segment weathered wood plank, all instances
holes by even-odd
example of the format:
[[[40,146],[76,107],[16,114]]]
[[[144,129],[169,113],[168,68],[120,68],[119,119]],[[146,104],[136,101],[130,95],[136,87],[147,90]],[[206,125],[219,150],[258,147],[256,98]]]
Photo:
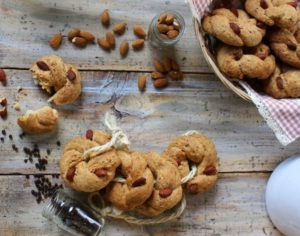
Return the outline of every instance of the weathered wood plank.
[[[78,1],[49,1],[45,0],[31,1],[5,0],[0,0],[0,67],[13,68],[29,68],[32,62],[41,55],[56,53],[55,54],[63,56],[68,61],[77,65],[82,69],[140,71],[147,71],[152,70],[152,57],[160,54],[160,50],[154,50],[147,42],[144,49],[139,52],[135,52],[131,51],[126,59],[121,59],[118,50],[108,53],[100,49],[96,44],[90,45],[86,48],[82,50],[76,48],[65,38],[60,50],[54,51],[48,45],[48,39],[60,30],[65,36],[71,27],[78,27],[84,30],[92,32],[97,36],[103,36],[107,30],[99,23],[99,14],[106,8],[110,9],[112,18],[112,24],[121,21],[126,21],[128,28],[127,34],[117,39],[117,45],[123,39],[131,40],[135,37],[132,32],[133,25],[140,24],[146,29],[154,16],[163,10],[174,10],[180,12],[183,16],[186,22],[186,31],[183,38],[174,49],[166,50],[168,54],[174,54],[181,66],[183,71],[196,72],[209,72],[210,70],[207,66],[196,40],[192,24],[192,18],[188,6],[182,0],[162,1],[164,0],[142,1],[129,0],[127,1],[116,1],[106,0],[96,1],[92,0]]]
[[[9,81],[7,88],[0,86],[0,94],[8,97],[9,109],[8,119],[4,121],[0,120],[0,130],[5,127],[7,134],[4,144],[0,142],[0,173],[4,174],[13,173],[32,173],[36,172],[34,165],[23,162],[24,156],[23,147],[31,147],[35,143],[39,144],[42,156],[46,156],[46,149],[50,148],[52,152],[49,158],[48,173],[58,172],[58,162],[62,147],[56,145],[57,139],[63,144],[76,135],[83,135],[87,129],[103,129],[102,119],[106,111],[114,110],[120,117],[119,122],[123,129],[127,132],[132,143],[132,147],[139,150],[152,150],[161,151],[165,148],[172,137],[179,135],[189,130],[199,130],[210,136],[216,143],[220,159],[221,171],[228,172],[271,171],[277,164],[290,155],[296,154],[299,150],[299,141],[284,148],[280,145],[272,132],[267,126],[252,104],[243,101],[226,88],[212,75],[201,75],[188,74],[182,82],[172,82],[168,88],[161,91],[153,89],[149,78],[146,92],[141,95],[137,88],[136,81],[139,73],[97,72],[82,72],[84,89],[80,100],[70,106],[57,107],[60,115],[59,127],[57,131],[51,135],[41,136],[26,136],[21,140],[18,135],[22,132],[16,124],[17,116],[29,109],[36,109],[46,104],[48,96],[34,85],[29,71],[7,70]],[[12,107],[15,96],[20,96],[21,112],[15,111]],[[18,95],[17,89],[20,85],[28,95]],[[12,144],[16,144],[20,150],[17,154],[12,149]],[[13,134],[13,140],[8,139],[8,134]]]
[[[205,194],[194,196],[188,196],[187,201],[187,208],[183,216],[174,222],[158,226],[154,226],[140,227],[128,224],[121,221],[109,220],[106,229],[107,235],[187,235],[195,236],[202,235],[253,235],[257,236],[264,235],[269,235],[276,236],[281,234],[273,227],[266,214],[264,202],[264,191],[268,174],[222,174],[216,186]],[[43,204],[38,205],[30,194],[33,184],[32,178],[26,179],[22,176],[0,176],[0,235],[65,235],[54,224],[47,221],[41,215]]]

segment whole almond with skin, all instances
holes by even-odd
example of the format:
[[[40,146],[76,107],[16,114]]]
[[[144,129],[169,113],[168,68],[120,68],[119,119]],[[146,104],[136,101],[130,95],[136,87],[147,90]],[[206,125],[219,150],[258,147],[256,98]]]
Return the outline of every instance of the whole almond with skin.
[[[169,30],[167,33],[167,35],[169,39],[173,39],[177,37],[179,34],[180,33],[176,30]]]
[[[139,178],[132,183],[132,187],[137,187],[142,186],[146,184],[146,178],[142,177]]]
[[[160,33],[164,33],[163,34],[168,32],[169,30],[169,29],[168,25],[164,24],[157,24],[157,28]]]
[[[109,44],[111,48],[114,48],[116,43],[115,37],[113,33],[111,32],[107,32],[106,35],[106,40]]]
[[[178,64],[175,60],[172,60],[171,62],[171,66],[172,70],[174,70],[179,71],[180,69],[179,65]]]
[[[0,68],[0,82],[4,84],[6,84],[6,74],[4,70]]]
[[[165,20],[165,22],[169,25],[173,24],[173,22],[175,17],[171,14],[167,14],[167,16]]]
[[[171,188],[167,188],[163,189],[160,189],[159,192],[160,197],[165,198],[171,195],[173,191]]]
[[[122,57],[125,57],[127,54],[129,50],[129,46],[128,41],[124,40],[120,45],[120,46],[119,50]]]
[[[86,136],[85,134],[86,138],[87,139],[92,140],[93,138],[93,130],[90,129],[86,131]]]
[[[161,15],[160,15],[158,19],[158,23],[162,24],[166,23],[167,14],[163,14]]]
[[[215,175],[217,172],[216,168],[213,166],[208,166],[204,169],[203,173],[206,175]]]
[[[171,71],[172,67],[172,59],[166,56],[164,56],[163,61],[164,68],[165,68],[167,72]]]
[[[146,77],[142,75],[142,77],[141,75],[138,79],[138,87],[140,91],[144,91],[145,90],[146,82]]]
[[[49,44],[53,49],[58,49],[61,44],[62,40],[62,36],[61,33],[58,33],[56,34],[50,39]]]
[[[169,25],[168,28],[169,32],[171,30],[174,30],[175,29],[173,25]]]
[[[164,78],[159,78],[155,80],[153,80],[153,84],[155,88],[160,89],[166,87],[168,85],[168,81],[167,79],[163,77]]]
[[[197,194],[198,192],[198,188],[197,184],[190,184],[188,187],[188,189],[189,193],[193,194]]]
[[[284,85],[283,80],[279,75],[276,79],[276,84],[279,90],[280,88],[280,90],[284,89]]]
[[[287,46],[290,50],[295,51],[297,50],[297,44],[293,43],[294,42],[290,42],[286,44],[288,45]]]
[[[167,72],[166,71],[165,67],[164,66],[159,60],[155,59],[153,61],[154,68],[155,66],[156,71],[163,73]]]
[[[123,22],[122,22],[115,24],[115,26],[113,28],[113,32],[119,35],[121,35],[125,32],[126,26],[127,25]]]
[[[286,3],[288,4],[295,8],[297,8],[298,4],[298,1],[296,0],[294,1],[290,1],[292,2]]]
[[[240,28],[237,24],[233,23],[228,23],[230,24],[230,28],[232,29],[235,34],[240,35],[241,31],[240,32]]]
[[[257,21],[256,26],[262,29],[265,29],[265,24],[259,21]]]
[[[43,61],[37,61],[36,63],[39,69],[43,70],[44,71],[50,71],[50,69],[47,64]]]
[[[136,24],[133,28],[133,30],[134,34],[141,38],[145,38],[146,34],[143,28],[141,27],[143,26],[137,25]]]
[[[80,37],[85,39],[89,42],[93,42],[95,40],[95,36],[91,33],[86,31],[81,31],[79,34]]]
[[[95,170],[94,173],[96,176],[101,177],[107,176],[107,170],[102,168],[99,168]]]
[[[183,77],[183,75],[181,71],[169,71],[169,73],[168,73],[171,78],[175,80],[181,80]]]
[[[7,106],[6,106],[0,109],[0,117],[3,118],[7,117]]]
[[[263,9],[267,9],[268,7],[268,2],[267,4],[266,0],[260,0],[260,5]]]
[[[79,36],[80,32],[80,29],[78,28],[74,28],[68,32],[68,38],[71,42],[73,38]]]
[[[0,103],[2,106],[6,106],[7,104],[7,98],[5,97],[1,97],[0,99]]]
[[[163,74],[159,72],[155,71],[151,73],[151,78],[154,80],[161,78],[164,78],[164,74]]]
[[[101,37],[103,38],[98,38],[97,42],[100,47],[105,50],[109,51],[111,47],[109,43],[105,37]]]
[[[237,18],[239,15],[238,10],[235,8],[231,8],[230,10]]]
[[[74,71],[71,69],[69,69],[67,73],[67,78],[71,81],[75,80],[76,79],[76,75]]]
[[[72,43],[76,46],[80,48],[82,48],[86,47],[86,46],[88,42],[87,40],[81,37],[75,37],[72,39]]]
[[[134,50],[138,50],[142,48],[144,45],[144,39],[137,39],[132,42],[132,47]]]
[[[73,181],[75,175],[76,169],[75,167],[70,167],[67,172],[66,177],[67,180],[71,182]]]
[[[110,18],[109,11],[108,9],[105,9],[102,13],[100,17],[101,22],[104,26],[108,26],[110,22]]]

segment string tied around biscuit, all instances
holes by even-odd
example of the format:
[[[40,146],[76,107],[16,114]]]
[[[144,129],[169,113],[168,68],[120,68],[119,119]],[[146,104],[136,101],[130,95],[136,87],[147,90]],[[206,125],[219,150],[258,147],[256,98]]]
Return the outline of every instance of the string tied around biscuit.
[[[92,156],[96,156],[107,151],[111,148],[113,147],[117,149],[127,149],[130,144],[130,142],[127,136],[123,130],[117,125],[117,121],[115,116],[108,112],[105,115],[104,123],[106,127],[110,130],[112,137],[109,142],[108,142],[103,145],[96,146],[85,151],[82,157],[86,160],[92,157]]]

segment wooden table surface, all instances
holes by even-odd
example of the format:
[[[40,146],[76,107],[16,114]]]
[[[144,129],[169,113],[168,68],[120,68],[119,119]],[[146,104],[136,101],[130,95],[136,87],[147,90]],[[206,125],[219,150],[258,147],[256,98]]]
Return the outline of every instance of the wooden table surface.
[[[204,194],[195,196],[188,196],[187,208],[183,216],[175,222],[157,226],[138,227],[120,221],[108,220],[106,235],[280,235],[267,216],[264,197],[266,184],[272,170],[283,160],[299,151],[299,141],[284,148],[279,143],[256,109],[253,104],[243,101],[226,88],[214,75],[206,63],[199,48],[194,34],[191,15],[188,7],[183,0],[120,0],[109,1],[83,0],[79,1],[15,0],[0,0],[0,67],[5,69],[8,79],[7,87],[0,86],[0,95],[8,97],[9,113],[7,121],[0,120],[0,130],[5,129],[7,133],[4,142],[0,144],[0,235],[64,235],[66,234],[40,215],[45,203],[37,204],[30,191],[34,188],[32,175],[38,173],[45,175],[59,173],[58,163],[62,148],[56,145],[58,139],[63,146],[71,137],[84,134],[86,129],[99,129],[104,128],[101,121],[105,112],[112,110],[117,114],[119,123],[129,136],[133,148],[143,151],[148,150],[162,151],[167,145],[171,138],[188,130],[198,130],[210,136],[216,144],[220,161],[220,177],[215,187]],[[117,39],[118,44],[122,38],[133,39],[132,28],[134,24],[141,24],[146,29],[154,15],[163,10],[175,10],[182,14],[186,22],[186,31],[183,38],[172,52],[164,52],[176,57],[186,77],[182,82],[172,82],[168,88],[159,91],[154,89],[149,79],[147,86],[147,91],[142,94],[137,90],[136,80],[139,75],[144,74],[148,76],[152,69],[152,58],[161,54],[146,43],[145,48],[139,52],[131,51],[126,59],[121,59],[117,50],[108,53],[103,51],[95,44],[81,50],[74,47],[65,39],[59,50],[53,51],[48,45],[49,38],[59,30],[65,35],[71,27],[77,27],[94,33],[98,36],[104,35],[106,31],[99,22],[99,14],[106,8],[110,9],[112,22],[125,21],[129,27],[126,34]],[[36,137],[26,136],[22,139],[18,135],[22,132],[16,124],[16,117],[30,109],[36,109],[46,104],[48,96],[33,83],[29,70],[31,63],[39,57],[48,54],[56,54],[62,56],[66,62],[75,64],[80,68],[83,80],[83,90],[81,98],[72,105],[57,107],[60,115],[58,131],[52,135]],[[31,163],[24,163],[23,147],[35,144],[39,145],[42,155],[46,155],[46,149],[52,150],[46,171],[39,172]],[[11,107],[16,99],[20,99],[21,111],[16,111]],[[18,87],[22,87],[27,95],[17,93]],[[19,147],[19,152],[12,151],[12,143]],[[9,134],[13,135],[13,141],[8,138]],[[26,174],[31,175],[29,179],[24,178]]]

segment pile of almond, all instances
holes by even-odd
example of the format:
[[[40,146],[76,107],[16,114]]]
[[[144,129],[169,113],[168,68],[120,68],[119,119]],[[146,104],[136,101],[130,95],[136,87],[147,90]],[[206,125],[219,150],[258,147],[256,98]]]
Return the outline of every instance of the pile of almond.
[[[7,115],[7,101],[6,97],[0,97],[0,106],[1,104],[0,111],[0,116],[2,119],[6,117]],[[2,69],[0,69],[0,82],[5,86],[7,81],[6,80],[6,75],[4,70]]]
[[[181,27],[178,21],[175,16],[169,13],[166,13],[159,16],[158,21],[156,25],[157,29],[160,33],[163,38],[170,39],[174,39],[179,35],[181,28]]]

